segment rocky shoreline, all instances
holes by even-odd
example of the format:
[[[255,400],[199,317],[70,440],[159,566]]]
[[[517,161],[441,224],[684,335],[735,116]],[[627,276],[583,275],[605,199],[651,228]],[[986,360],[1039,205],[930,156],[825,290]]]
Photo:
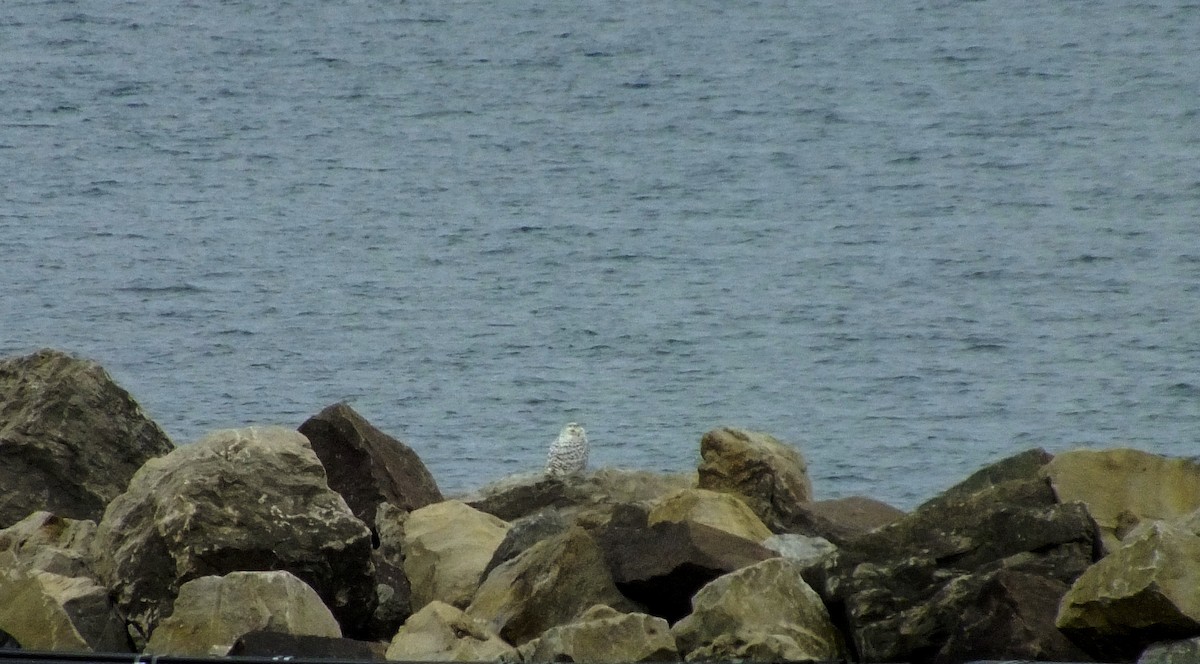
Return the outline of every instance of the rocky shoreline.
[[[0,593],[0,640],[9,647],[59,652],[120,652],[186,656],[287,655],[355,660],[552,662],[715,661],[842,661],[944,663],[990,660],[1200,662],[1200,463],[1127,449],[1077,450],[1054,455],[1035,448],[990,465],[908,513],[866,497],[815,502],[804,458],[798,450],[763,433],[718,428],[701,437],[697,472],[678,476],[605,468],[566,478],[535,475],[508,478],[469,495],[447,498],[413,449],[380,431],[344,404],[333,404],[294,429],[260,426],[214,432],[196,442],[176,447],[99,365],[56,350],[0,360]]]

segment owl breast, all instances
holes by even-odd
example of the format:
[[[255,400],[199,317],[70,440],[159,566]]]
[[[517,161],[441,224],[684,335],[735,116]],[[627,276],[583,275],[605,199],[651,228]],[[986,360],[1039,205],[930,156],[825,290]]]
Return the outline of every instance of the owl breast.
[[[562,431],[556,440],[552,443],[547,457],[546,474],[552,476],[559,476],[576,474],[581,472],[585,469],[588,459],[588,444],[586,433],[582,427],[574,423],[569,423]]]

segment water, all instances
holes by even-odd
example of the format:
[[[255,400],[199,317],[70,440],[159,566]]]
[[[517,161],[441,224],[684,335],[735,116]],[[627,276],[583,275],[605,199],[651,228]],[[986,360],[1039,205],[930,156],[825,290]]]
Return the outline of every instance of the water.
[[[596,464],[675,471],[695,467],[702,432],[726,424],[771,432],[804,450],[820,499],[863,493],[908,508],[988,462],[1028,447],[1131,446],[1184,457],[1200,453],[1200,91],[1200,5],[1175,2],[707,2],[473,3],[446,1],[9,2],[0,5],[0,257],[0,354],[57,346],[100,361],[179,444],[221,427],[271,422],[293,426],[340,399],[420,453],[445,491],[464,491],[506,474],[538,468],[561,423],[577,419],[589,429]]]

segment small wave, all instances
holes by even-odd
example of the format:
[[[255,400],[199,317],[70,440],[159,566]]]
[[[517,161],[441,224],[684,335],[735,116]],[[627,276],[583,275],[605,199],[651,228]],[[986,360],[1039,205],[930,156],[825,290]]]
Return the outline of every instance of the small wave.
[[[1084,254],[1068,260],[1068,263],[1077,263],[1088,264],[1092,263],[1113,261],[1115,258],[1108,256],[1102,256],[1091,254]]]
[[[185,283],[162,286],[157,286],[135,285],[116,288],[117,291],[144,294],[163,294],[186,293],[196,293],[207,292],[204,288],[185,282]]]

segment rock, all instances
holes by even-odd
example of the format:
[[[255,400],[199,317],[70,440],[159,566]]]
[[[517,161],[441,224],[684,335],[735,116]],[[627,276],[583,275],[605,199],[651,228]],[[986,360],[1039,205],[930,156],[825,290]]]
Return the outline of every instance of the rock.
[[[395,564],[377,550],[371,554],[375,572],[376,594],[378,601],[369,624],[362,631],[362,637],[374,640],[381,639],[389,639],[412,613],[411,585],[402,567]]]
[[[1183,518],[1200,508],[1200,463],[1187,459],[1166,457],[1130,449],[1090,450],[1081,449],[1058,454],[1043,470],[1061,502],[1082,501],[1099,527],[1106,551],[1112,551],[1119,547],[1119,531],[1126,531],[1138,522],[1146,520],[1173,520]]]
[[[483,574],[484,578],[497,566],[515,557],[538,542],[566,531],[571,526],[561,513],[553,509],[546,509],[531,515],[520,519],[512,523],[504,539],[494,553],[491,560],[485,568]]]
[[[421,607],[431,601],[436,600],[462,608],[469,604],[482,578],[484,570],[508,531],[508,525],[494,516],[478,511],[459,501],[449,500],[424,507],[410,513],[404,527],[404,571],[411,584],[413,607]]]
[[[1194,664],[1200,661],[1200,636],[1190,639],[1157,643],[1150,646],[1137,658],[1137,664]]]
[[[50,572],[67,577],[92,577],[91,558],[91,545],[97,525],[89,520],[78,520],[60,517],[44,511],[38,511],[6,529],[0,531],[0,551],[9,551],[24,565],[31,569]]]
[[[229,657],[253,657],[278,661],[329,659],[345,662],[380,661],[385,660],[386,643],[329,637],[291,634],[268,631],[253,631],[240,636],[228,653]]]
[[[79,652],[130,652],[132,648],[126,635],[125,626],[109,600],[108,591],[87,577],[69,577],[29,567],[9,550],[0,555],[0,629],[27,650]]]
[[[223,576],[204,576],[184,583],[180,588],[173,612],[155,627],[145,649],[145,653],[184,656],[226,656],[239,638],[252,631],[265,630],[294,635],[305,635],[338,638],[342,636],[338,623],[313,589],[291,573],[285,571],[261,572],[233,572]]]
[[[681,653],[690,661],[745,659],[780,661],[815,660],[840,660],[847,657],[843,641],[819,596],[801,577],[801,567],[795,562],[782,558],[773,558],[727,574],[709,583],[695,595],[693,613],[678,622],[672,629]]]
[[[135,471],[148,459],[166,454],[174,447],[161,429],[144,415],[135,401],[97,364],[46,348],[31,355],[0,360],[0,529],[9,526],[42,509],[66,518],[99,521],[108,502],[124,490]]]
[[[818,537],[839,544],[857,536],[897,521],[904,516],[905,512],[880,501],[860,496],[852,496],[844,498],[809,502],[797,505],[786,527],[786,532]]]
[[[728,428],[711,430],[701,438],[702,462],[699,467],[699,488],[738,494],[773,532],[788,532],[798,506],[811,501],[813,493],[806,462],[797,450],[767,434]]]
[[[656,502],[651,508],[648,517],[649,526],[659,522],[693,522],[703,524],[758,543],[771,536],[771,532],[737,495],[699,489],[684,489]]]
[[[640,613],[623,614],[607,606],[597,605],[584,613],[577,621],[549,629],[539,639],[523,660],[531,662],[650,662],[675,661],[679,659],[674,639],[666,620]]]
[[[1041,448],[1031,448],[989,464],[978,470],[963,480],[923,504],[921,508],[930,509],[943,504],[961,502],[988,489],[1011,482],[1032,480],[1043,477],[1043,469],[1054,457]]]
[[[691,597],[702,587],[719,576],[774,556],[773,552],[754,542],[705,525],[691,522],[660,522],[650,527],[646,511],[634,505],[626,505],[617,510],[609,523],[596,531],[596,539],[604,553],[604,558],[618,589],[628,598],[642,605],[647,612],[673,623],[691,611]]]
[[[807,571],[806,577],[844,618],[858,656],[867,661],[915,661],[939,652],[959,625],[963,613],[980,593],[966,591],[984,581],[984,575],[1003,569],[1042,577],[1068,585],[1096,559],[1095,525],[1080,503],[1059,504],[1045,479],[1025,478],[990,484],[973,493],[953,488],[896,522],[848,540],[820,568]],[[996,652],[1023,647],[1023,643],[1004,643],[997,634]],[[1040,615],[1035,608],[1017,607],[1013,615]],[[1035,628],[1039,633],[1054,627],[1041,624]]]
[[[965,661],[1026,659],[1040,661],[1091,662],[1089,656],[1054,626],[1059,600],[1067,590],[1067,585],[1056,579],[1002,569],[988,574],[967,575],[949,584],[924,608],[910,613],[913,633],[924,629],[919,623],[932,620],[949,627],[949,635],[932,660],[933,664],[954,664]]]
[[[360,636],[364,638],[389,640],[413,612],[411,584],[403,568],[404,525],[410,513],[388,503],[381,503],[376,512],[375,523],[378,545],[372,554],[375,572],[376,592],[378,603],[367,630]]]
[[[500,565],[484,580],[467,610],[468,614],[494,627],[503,639],[514,645],[521,645],[552,627],[573,621],[588,608],[596,604],[604,604],[617,609],[631,611],[636,608],[620,594],[610,578],[601,550],[587,532],[576,526],[561,535],[539,542],[515,558]]]
[[[1147,646],[1157,641],[1186,638],[1200,634],[1200,536],[1162,522],[1147,522],[1131,533],[1119,548],[1087,569],[1075,582],[1062,600],[1057,619],[1057,626],[1074,640],[1101,657],[1116,656],[1131,659]]]
[[[762,541],[763,546],[781,556],[794,561],[806,568],[819,562],[836,551],[837,547],[824,538],[807,536],[795,534],[779,534]]]
[[[495,661],[515,655],[515,650],[497,635],[484,621],[473,618],[457,608],[436,600],[426,605],[409,619],[393,638],[386,652],[387,660],[418,661]]]
[[[326,470],[330,488],[342,495],[356,517],[368,524],[373,524],[377,506],[385,501],[408,512],[444,500],[434,479],[416,453],[408,446],[377,429],[344,402],[327,407],[301,425],[298,430],[307,437]]]
[[[695,478],[687,475],[670,475],[641,471],[602,468],[588,475],[561,477],[547,477],[541,473],[509,477],[492,484],[463,500],[476,509],[492,514],[506,521],[513,521],[552,507],[561,512],[568,521],[591,525],[605,521],[613,505],[652,500],[685,488],[694,487]]]
[[[98,526],[94,545],[98,575],[113,591],[116,602],[131,625],[136,645],[140,646],[161,617],[170,614],[179,585],[196,578],[246,570],[288,570],[314,588],[353,637],[369,621],[376,603],[369,528],[352,515],[343,498],[326,486],[324,470],[305,437],[295,431],[279,427],[249,428],[217,432],[147,463],[133,478],[127,491],[113,500]]]

